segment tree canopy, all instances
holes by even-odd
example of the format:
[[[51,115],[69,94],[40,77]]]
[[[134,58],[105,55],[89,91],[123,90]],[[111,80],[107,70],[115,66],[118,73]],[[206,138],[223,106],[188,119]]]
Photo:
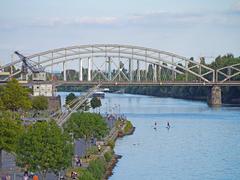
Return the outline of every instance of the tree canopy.
[[[76,95],[73,93],[71,93],[67,95],[66,98],[65,102],[67,105],[76,98]]]
[[[73,114],[72,115],[68,121],[64,124],[64,128],[67,132],[72,133],[73,133],[75,139],[84,138],[87,140],[92,137],[99,138],[101,138],[105,136],[108,132],[108,128],[106,123],[102,116],[98,114],[92,113],[82,113],[78,112]]]
[[[47,172],[52,172],[56,173],[61,170],[66,169],[70,164],[71,166],[71,161],[73,153],[73,147],[71,139],[68,135],[64,134],[54,121],[49,122],[38,122],[30,126],[26,131],[20,138],[18,145],[17,152],[17,162],[20,167],[28,167],[29,170],[33,172],[39,172],[44,180]]]
[[[43,96],[36,96],[32,98],[32,108],[35,110],[40,111],[48,109],[48,101],[47,97]]]
[[[13,80],[9,81],[3,89],[2,93],[1,94],[1,99],[6,110],[7,109],[13,111],[25,110],[29,110],[31,107],[31,101],[29,98],[29,91],[25,88],[21,86],[20,85],[16,79],[11,79]]]
[[[19,117],[16,115],[14,115],[12,114],[16,112],[3,111],[0,111],[0,169],[2,166],[2,150],[6,151],[10,153],[15,153],[17,148],[17,143],[19,139],[19,137],[22,133],[23,132],[23,128],[19,120],[18,121]]]
[[[94,109],[98,107],[101,107],[102,103],[101,105],[101,99],[97,97],[93,97],[90,102],[92,108]]]
[[[19,137],[23,131],[23,128],[19,120],[18,121],[19,117],[17,116],[13,116],[12,113],[14,112],[4,111],[2,112],[0,112],[0,150],[4,150],[8,152],[15,152],[16,150],[16,146]]]

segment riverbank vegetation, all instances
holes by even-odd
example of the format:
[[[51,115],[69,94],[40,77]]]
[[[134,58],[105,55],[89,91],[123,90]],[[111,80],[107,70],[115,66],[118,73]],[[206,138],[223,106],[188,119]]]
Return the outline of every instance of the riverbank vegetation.
[[[71,172],[75,172],[78,174],[78,178],[80,179],[89,180],[95,180],[106,179],[110,176],[112,175],[112,170],[120,157],[119,155],[115,155],[114,151],[115,141],[116,141],[118,137],[123,137],[124,135],[128,135],[133,132],[134,128],[130,121],[124,120],[120,120],[120,119],[116,121],[114,129],[113,134],[109,134],[105,137],[105,141],[103,146],[102,147],[100,153],[96,147],[97,146],[92,146],[87,152],[86,157],[89,157],[86,159],[82,159],[83,164],[85,162],[88,164],[87,167],[77,167],[68,169],[67,173],[67,177],[71,175]]]
[[[117,158],[116,157],[113,150],[115,143],[115,141],[119,134],[119,131],[126,133],[132,128],[131,123],[125,120],[118,120],[113,131],[109,129],[105,119],[100,114],[80,111],[73,113],[68,121],[64,124],[63,128],[59,127],[55,121],[50,119],[26,123],[23,119],[29,116],[29,111],[33,111],[35,112],[47,110],[48,102],[45,97],[32,97],[29,90],[19,85],[16,79],[8,82],[6,86],[1,86],[0,97],[0,152],[7,151],[15,156],[17,165],[24,171],[29,171],[40,174],[43,180],[46,178],[47,173],[54,172],[56,175],[60,172],[70,168],[72,165],[72,161],[74,156],[73,149],[74,140],[83,139],[87,142],[95,139],[102,143],[100,150],[95,143],[88,147],[85,155],[87,166],[84,168],[77,168],[78,173],[80,179],[96,180],[101,179],[111,174],[111,170]],[[94,100],[91,106],[98,107],[102,105],[98,100]],[[69,99],[67,103],[71,104]],[[20,97],[16,97],[16,93]],[[0,157],[0,163],[2,162]],[[72,100],[76,98],[75,96]]]
[[[109,130],[105,121],[101,115],[94,113],[85,112],[87,113],[80,112],[79,112],[72,114],[72,115],[68,121],[64,124],[64,130],[69,133],[73,134],[73,137],[76,139],[83,138],[87,140],[85,141],[89,141],[91,139],[90,138],[94,137],[99,139],[104,137],[105,136],[106,136],[109,131]]]
[[[73,153],[73,146],[71,137],[67,134],[62,131],[60,127],[58,127],[55,121],[45,122],[38,122],[27,127],[24,132],[20,137],[17,144],[16,156],[17,158],[17,165],[21,167],[25,168],[29,171],[34,172],[39,172],[41,175],[43,180],[45,179],[48,172],[53,172],[57,173],[71,166],[72,159]]]

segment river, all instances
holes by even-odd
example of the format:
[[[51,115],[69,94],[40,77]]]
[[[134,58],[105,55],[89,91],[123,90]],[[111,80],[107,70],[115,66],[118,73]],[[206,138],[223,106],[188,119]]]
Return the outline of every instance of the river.
[[[109,180],[171,180],[175,179],[182,180],[207,180],[211,179],[216,180],[236,180],[240,179],[240,107],[225,106],[215,109],[210,107],[204,102],[184,100],[169,98],[162,98],[138,95],[120,94],[106,94],[106,97],[102,101],[103,106],[101,112],[109,111],[110,107],[116,107],[113,111],[125,114],[132,122],[136,129],[133,135],[117,140],[115,150],[116,154],[123,155],[117,164],[113,171],[113,175]],[[168,130],[166,127],[168,121],[172,127]],[[154,130],[154,123],[157,123],[156,130]]]

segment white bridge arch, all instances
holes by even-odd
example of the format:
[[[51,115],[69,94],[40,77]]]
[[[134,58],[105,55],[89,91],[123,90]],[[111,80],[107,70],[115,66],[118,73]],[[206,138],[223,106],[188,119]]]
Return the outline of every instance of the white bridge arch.
[[[172,76],[172,80],[176,80],[176,74],[180,74],[185,76],[185,81],[189,81],[188,76],[189,75],[196,77],[200,81],[207,83],[212,83],[216,81],[216,74],[214,70],[204,65],[185,57],[172,53],[155,49],[136,46],[115,44],[95,44],[93,45],[87,45],[73,46],[62,48],[49,50],[44,52],[37,53],[26,57],[29,58],[28,59],[35,62],[36,66],[40,65],[45,68],[50,68],[51,73],[53,73],[54,66],[59,64],[63,64],[63,73],[65,82],[66,80],[66,72],[65,63],[72,61],[79,61],[79,80],[84,82],[83,75],[83,69],[82,62],[87,58],[88,66],[88,77],[85,81],[93,81],[94,77],[93,72],[92,65],[99,57],[103,58],[108,58],[108,61],[105,62],[108,67],[108,73],[104,72],[96,66],[95,71],[102,75],[106,81],[112,81],[116,80],[116,75],[120,75],[124,76],[126,81],[141,81],[140,72],[141,67],[141,63],[151,64],[153,68],[153,76],[150,80],[156,81],[158,80],[157,76],[162,69],[167,69],[171,72]],[[123,69],[118,62],[121,59],[128,59],[128,68],[129,74],[128,76],[122,72]],[[113,77],[111,77],[111,64],[114,65],[115,63],[117,74]],[[16,60],[11,63],[7,64],[2,67],[3,68],[15,65],[21,63],[21,60]],[[133,62],[137,62],[135,64],[136,79],[133,78],[133,73],[134,69]]]

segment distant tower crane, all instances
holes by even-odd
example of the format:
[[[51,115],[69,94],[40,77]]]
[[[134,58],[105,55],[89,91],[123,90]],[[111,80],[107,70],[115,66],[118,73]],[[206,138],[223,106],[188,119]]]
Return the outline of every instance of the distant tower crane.
[[[31,61],[26,57],[21,54],[17,51],[13,52],[18,55],[20,59],[23,62],[22,67],[22,71],[25,73],[27,73],[28,68],[32,73],[39,73],[44,72],[44,68],[40,65],[35,63],[36,62]]]
[[[27,81],[27,77],[28,71],[29,69],[32,73],[33,74],[32,79],[34,81],[45,81],[46,79],[46,72],[45,74],[44,69],[40,64],[36,64],[38,63],[32,61],[28,58],[16,51],[14,53],[19,56],[20,60],[24,63],[22,65],[22,69],[21,71],[24,76],[25,76],[25,77]]]

